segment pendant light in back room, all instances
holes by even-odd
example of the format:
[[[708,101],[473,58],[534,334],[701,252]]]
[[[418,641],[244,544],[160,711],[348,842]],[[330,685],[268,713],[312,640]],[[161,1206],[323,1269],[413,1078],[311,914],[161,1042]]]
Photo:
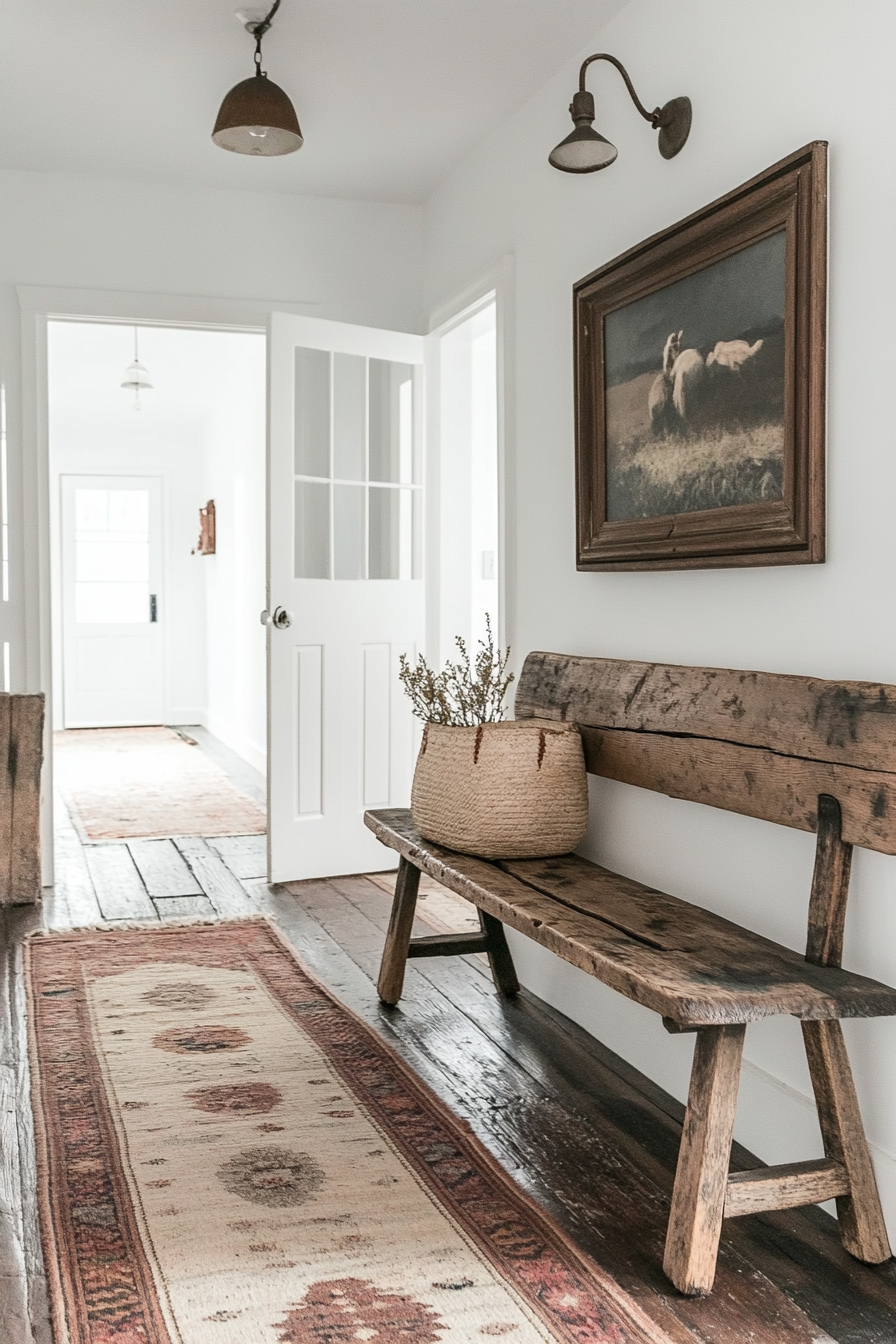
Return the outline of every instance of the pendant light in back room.
[[[238,11],[237,16],[255,41],[255,74],[232,88],[223,100],[211,138],[218,146],[233,152],[261,156],[284,155],[298,150],[303,145],[303,138],[294,108],[287,94],[261,70],[261,43],[282,0],[274,0],[272,7],[262,18]]]
[[[139,361],[138,338],[138,328],[134,326],[134,359],[125,371],[125,376],[122,382],[121,387],[134,393],[134,410],[140,411],[141,407],[140,396],[141,391],[152,390],[153,386],[149,378],[148,371]]]

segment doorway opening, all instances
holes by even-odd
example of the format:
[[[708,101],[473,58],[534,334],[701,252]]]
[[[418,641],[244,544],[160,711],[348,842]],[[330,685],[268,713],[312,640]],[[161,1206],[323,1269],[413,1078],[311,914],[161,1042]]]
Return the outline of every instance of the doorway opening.
[[[485,637],[487,618],[497,644],[503,637],[503,612],[501,602],[501,521],[499,475],[497,307],[495,292],[488,294],[436,333],[439,389],[438,460],[434,467],[438,474],[436,543],[429,552],[435,556],[436,591],[430,586],[431,621],[428,640],[436,662],[456,656],[455,637],[462,636],[471,650]]]
[[[65,732],[170,730],[211,736],[238,764],[267,773],[268,877],[278,880],[369,870],[383,863],[382,853],[362,824],[364,807],[408,805],[416,735],[397,678],[398,656],[425,650],[431,664],[454,654],[456,634],[474,648],[489,615],[498,640],[502,630],[496,299],[491,292],[432,334],[431,403],[443,407],[423,450],[423,337],[277,312],[270,315],[267,340],[259,329],[177,325],[144,313],[136,333],[125,306],[113,317],[39,316],[47,341],[48,454],[35,474],[47,503],[41,576],[41,677],[52,694],[52,719]],[[217,515],[217,554],[198,555],[199,511],[214,499]],[[150,389],[132,387],[136,336]],[[123,670],[117,707],[97,708]],[[329,826],[332,836],[316,848],[313,834]],[[259,611],[267,621],[267,665]],[[268,473],[264,471],[266,390]]]
[[[265,452],[266,342],[262,333],[53,320],[47,326],[49,465],[54,753],[61,837],[70,818],[83,846],[117,843],[116,854],[86,856],[125,872],[128,842],[173,837],[259,836],[255,848],[263,856],[266,710],[265,636],[257,616],[265,600]],[[201,509],[208,520],[212,500],[216,526],[213,550],[207,524],[200,547]],[[135,386],[132,363],[138,335],[143,386]]]

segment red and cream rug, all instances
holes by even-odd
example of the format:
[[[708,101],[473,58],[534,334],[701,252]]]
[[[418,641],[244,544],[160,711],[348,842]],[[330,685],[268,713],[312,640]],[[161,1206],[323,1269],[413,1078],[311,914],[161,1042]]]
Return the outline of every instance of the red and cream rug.
[[[71,730],[54,733],[54,760],[56,781],[82,842],[179,836],[215,836],[265,833],[266,819],[263,809],[231,783],[224,771],[205,755],[201,748],[167,727]]]
[[[27,973],[41,1224],[57,1344],[461,1344],[498,1337],[520,1344],[666,1344],[667,1337],[605,1272],[581,1255],[493,1161],[471,1134],[376,1036],[308,975],[265,920],[234,923],[37,935],[27,943]]]

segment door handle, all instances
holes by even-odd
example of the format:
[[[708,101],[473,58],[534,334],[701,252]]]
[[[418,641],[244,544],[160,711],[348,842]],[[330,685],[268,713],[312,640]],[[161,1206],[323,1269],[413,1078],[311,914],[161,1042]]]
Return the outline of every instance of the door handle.
[[[290,627],[292,623],[292,617],[290,613],[280,606],[277,606],[272,614],[266,609],[260,613],[260,620],[262,624],[272,626],[278,629],[284,630]]]
[[[150,613],[149,617],[150,623],[157,623],[158,619],[158,614],[157,595],[153,593],[149,597],[149,603]]]

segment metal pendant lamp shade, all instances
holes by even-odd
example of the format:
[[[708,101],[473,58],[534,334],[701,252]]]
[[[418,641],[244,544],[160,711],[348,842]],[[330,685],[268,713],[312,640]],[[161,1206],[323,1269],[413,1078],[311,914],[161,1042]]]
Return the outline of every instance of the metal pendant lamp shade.
[[[240,82],[229,91],[223,100],[212,135],[213,141],[220,147],[233,152],[261,156],[272,156],[288,154],[302,148],[303,138],[295,110],[287,94],[259,70],[254,76]]]

